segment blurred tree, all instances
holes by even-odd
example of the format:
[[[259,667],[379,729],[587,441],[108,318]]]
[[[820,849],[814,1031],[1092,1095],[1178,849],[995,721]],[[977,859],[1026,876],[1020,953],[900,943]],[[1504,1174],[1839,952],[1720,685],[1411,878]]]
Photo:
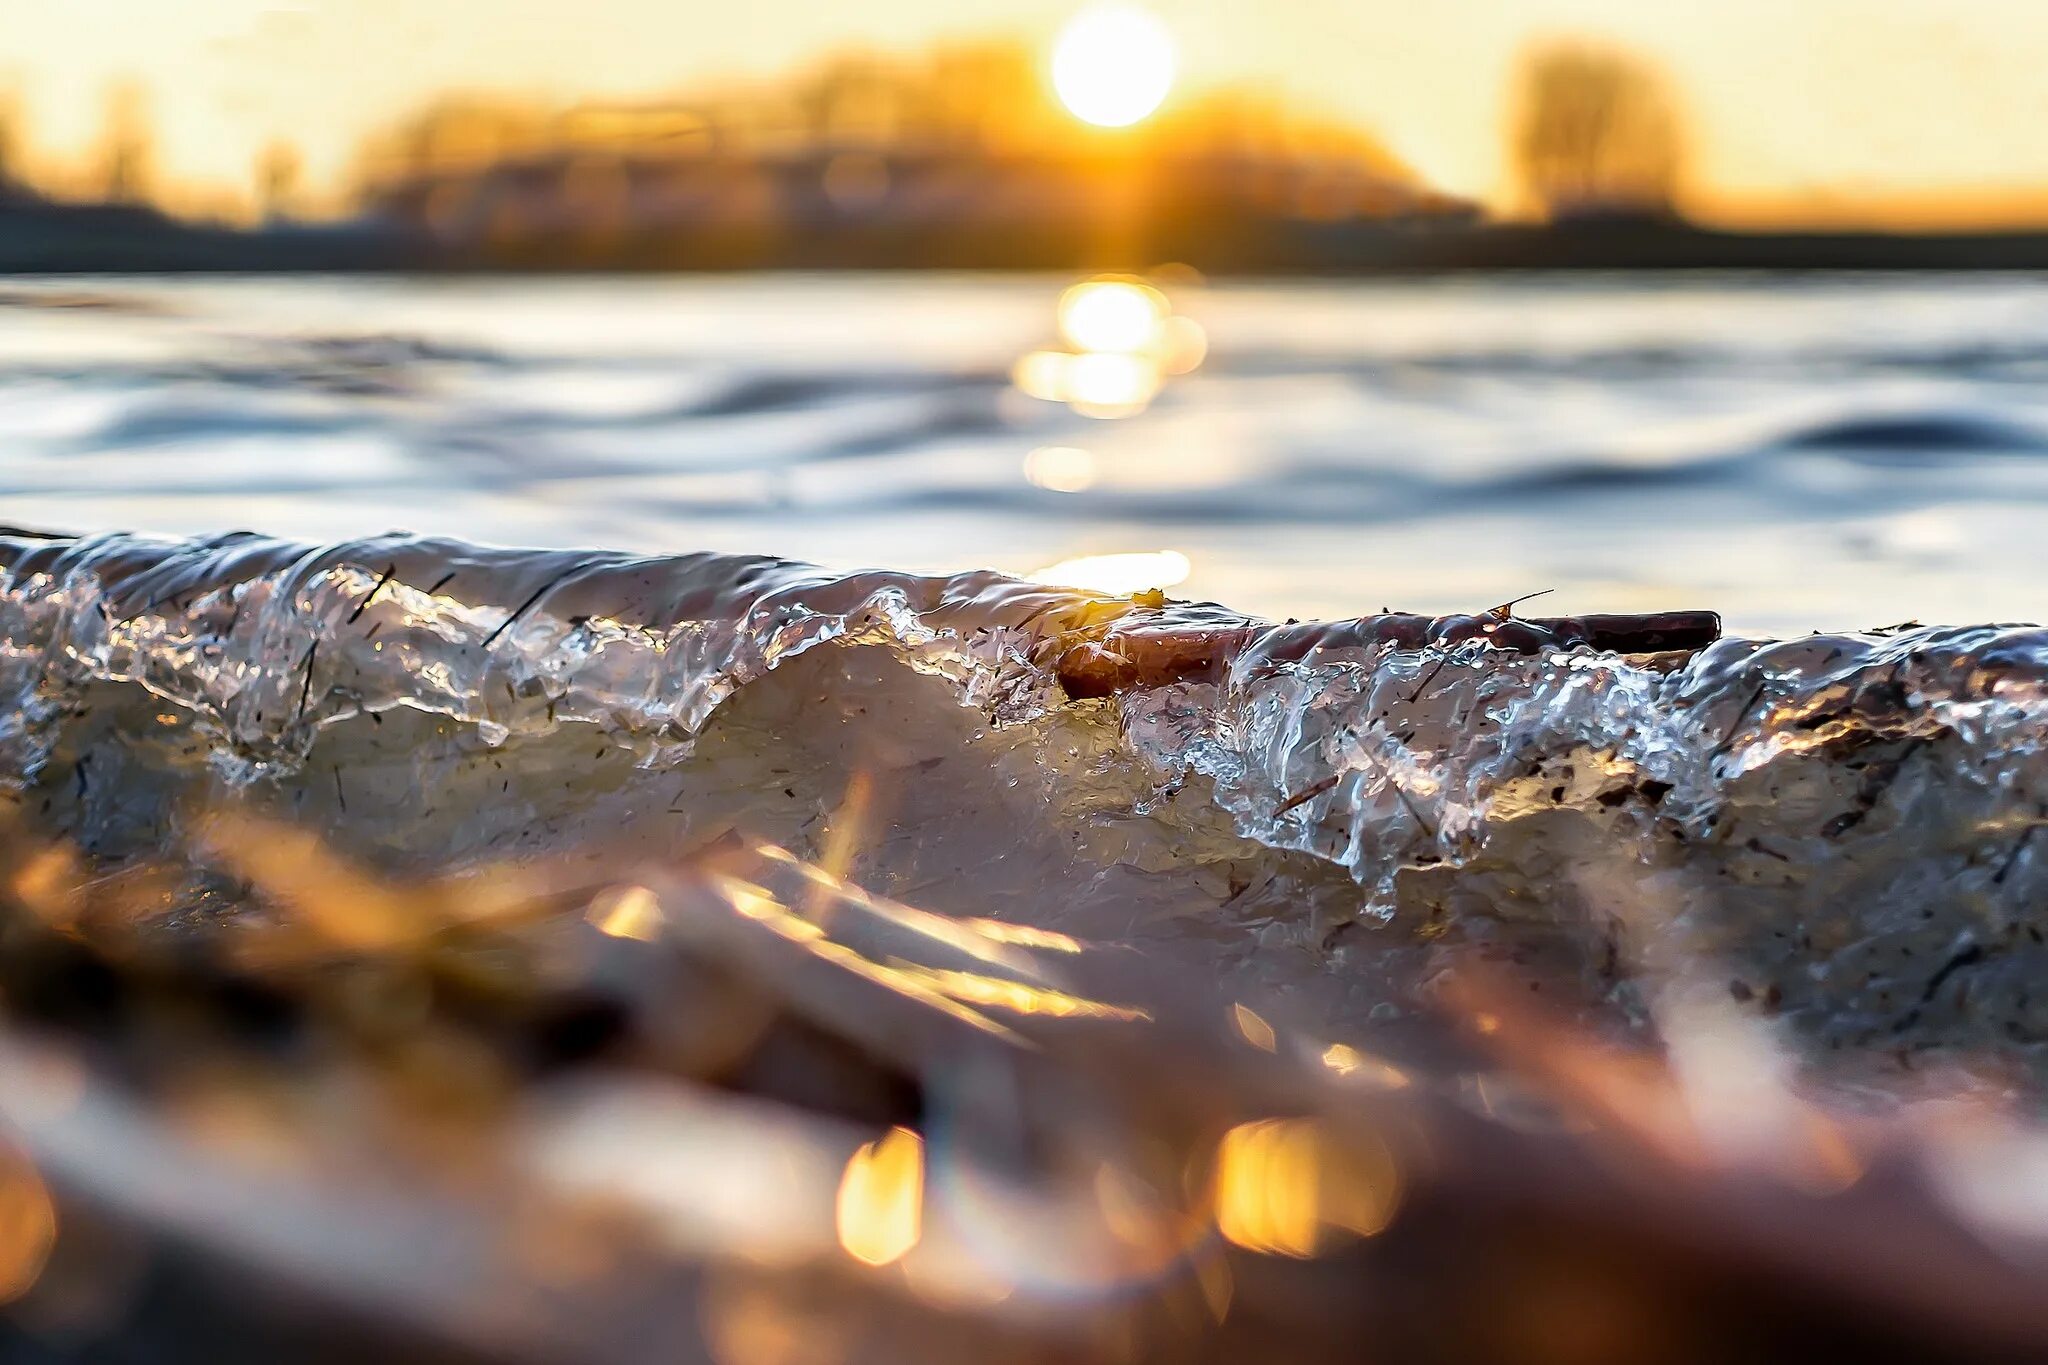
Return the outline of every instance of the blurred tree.
[[[148,197],[153,171],[153,151],[150,138],[146,100],[141,85],[126,80],[112,87],[108,94],[105,133],[101,157],[100,192],[109,203],[139,204]]]
[[[1530,205],[1551,219],[1602,214],[1673,215],[1684,152],[1677,112],[1661,74],[1629,54],[1586,45],[1568,44],[1539,48],[1523,59],[1513,118],[1511,155],[1522,193]]]
[[[14,90],[0,88],[0,199],[26,190],[26,175],[21,163],[23,146],[21,105],[18,94]]]
[[[1018,44],[999,42],[945,44],[932,52],[924,82],[923,134],[958,151],[992,152],[1007,146],[1011,150],[1041,142],[1048,126],[1064,131],[1065,124],[1029,51]]]
[[[256,166],[257,189],[261,213],[267,221],[278,221],[292,216],[302,168],[301,158],[296,146],[287,141],[280,140],[269,143],[259,155]]]
[[[901,72],[868,53],[848,52],[829,58],[795,83],[792,95],[799,110],[801,134],[812,146],[885,145],[895,141],[902,122],[902,108],[908,85]]]

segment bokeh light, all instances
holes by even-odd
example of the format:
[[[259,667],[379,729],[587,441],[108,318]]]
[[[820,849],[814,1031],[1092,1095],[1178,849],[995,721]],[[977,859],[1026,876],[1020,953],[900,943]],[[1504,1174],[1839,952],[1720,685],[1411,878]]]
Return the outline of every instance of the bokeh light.
[[[610,936],[652,941],[659,936],[661,912],[658,900],[652,891],[642,886],[621,886],[607,889],[593,900],[585,917],[602,932]]]
[[[1162,292],[1138,281],[1102,277],[1075,284],[1063,292],[1057,309],[1060,334],[1075,350],[1133,353],[1154,349],[1159,343],[1171,308]]]
[[[1226,1239],[1249,1250],[1291,1257],[1313,1256],[1323,1247],[1329,1229],[1365,1238],[1384,1230],[1398,1208],[1402,1190],[1401,1172],[1391,1152],[1375,1138],[1355,1134],[1342,1139],[1310,1119],[1269,1119],[1238,1125],[1225,1134],[1218,1146],[1215,1190],[1217,1227]]]
[[[861,1146],[848,1161],[837,1195],[836,1224],[840,1244],[850,1256],[868,1265],[887,1265],[906,1255],[921,1238],[924,1171],[923,1141],[911,1130],[895,1128],[878,1140]]]
[[[1083,416],[1110,418],[1132,415],[1141,410],[1157,395],[1161,380],[1157,366],[1146,358],[1115,352],[1090,352],[1071,357],[1065,372],[1065,400]]]
[[[1150,405],[1168,376],[1189,373],[1206,358],[1207,336],[1196,321],[1176,314],[1165,293],[1141,279],[1107,274],[1071,285],[1062,292],[1057,308],[1057,326],[1066,348],[1029,351],[1013,366],[1012,381],[1025,394],[1048,401],[1064,402],[1080,415],[1106,419],[1134,416]]]
[[[0,1153],[0,1303],[10,1303],[26,1294],[40,1276],[55,1243],[57,1226],[54,1204],[32,1163],[10,1151]]]
[[[1030,451],[1024,459],[1024,475],[1031,484],[1054,492],[1077,493],[1094,486],[1099,477],[1099,466],[1096,456],[1086,449],[1070,446],[1043,446]]]

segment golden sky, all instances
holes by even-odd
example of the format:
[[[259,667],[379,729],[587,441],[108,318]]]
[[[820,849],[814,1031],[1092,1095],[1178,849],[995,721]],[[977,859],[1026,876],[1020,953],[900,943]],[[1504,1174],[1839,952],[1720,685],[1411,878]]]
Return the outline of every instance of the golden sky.
[[[1531,41],[1555,35],[1604,37],[1653,59],[1671,79],[1691,126],[1696,205],[1726,219],[2048,216],[2048,0],[1153,0],[1180,45],[1184,88],[1243,80],[1278,86],[1304,103],[1361,121],[1445,188],[1496,199],[1505,191],[1500,134],[1513,60]],[[1078,0],[449,0],[0,0],[0,87],[16,91],[32,144],[57,162],[82,156],[98,133],[108,83],[133,77],[148,89],[163,169],[184,186],[244,194],[258,150],[274,137],[297,143],[315,185],[339,178],[359,137],[438,90],[500,89],[553,97],[652,95],[719,74],[769,74],[836,45],[913,48],[935,39],[1012,33],[1044,47]]]

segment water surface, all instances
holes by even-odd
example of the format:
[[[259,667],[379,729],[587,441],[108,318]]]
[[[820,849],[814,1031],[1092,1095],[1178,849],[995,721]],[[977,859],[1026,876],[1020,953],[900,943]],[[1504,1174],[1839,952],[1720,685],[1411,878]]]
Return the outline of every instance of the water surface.
[[[2038,619],[2048,481],[2048,285],[2030,278],[1854,277],[1231,283],[1171,287],[1175,308],[1206,330],[1208,357],[1135,414],[1107,421],[1025,395],[1012,382],[1019,358],[1054,341],[1059,279],[1023,277],[786,276],[581,280],[114,280],[0,287],[0,516],[59,529],[194,533],[237,527],[328,541],[400,528],[510,544],[773,553],[842,567],[1029,572],[1079,556],[1172,549],[1192,565],[1178,591],[1277,617],[1377,609],[1468,610],[1547,586],[1562,611],[1716,606],[1739,628],[1789,633],[1897,622]]]

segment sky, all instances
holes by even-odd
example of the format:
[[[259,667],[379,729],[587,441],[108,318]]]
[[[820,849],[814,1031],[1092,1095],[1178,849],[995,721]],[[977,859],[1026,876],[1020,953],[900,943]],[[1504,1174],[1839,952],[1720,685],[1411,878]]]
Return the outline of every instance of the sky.
[[[1183,90],[1249,81],[1368,127],[1442,188],[1500,202],[1508,192],[1501,137],[1516,58],[1546,37],[1595,37],[1629,48],[1662,68],[1690,128],[1692,207],[1722,221],[2002,222],[2048,215],[2048,0],[1152,0],[1180,46]],[[0,85],[22,109],[27,141],[50,170],[81,162],[98,135],[111,83],[140,82],[155,119],[159,165],[187,205],[246,195],[259,150],[276,138],[297,144],[313,187],[341,182],[359,139],[441,91],[503,91],[550,98],[654,96],[715,76],[770,75],[833,48],[915,49],[937,39],[1014,34],[1044,50],[1078,0],[756,0],[746,4],[662,0],[0,0]]]

